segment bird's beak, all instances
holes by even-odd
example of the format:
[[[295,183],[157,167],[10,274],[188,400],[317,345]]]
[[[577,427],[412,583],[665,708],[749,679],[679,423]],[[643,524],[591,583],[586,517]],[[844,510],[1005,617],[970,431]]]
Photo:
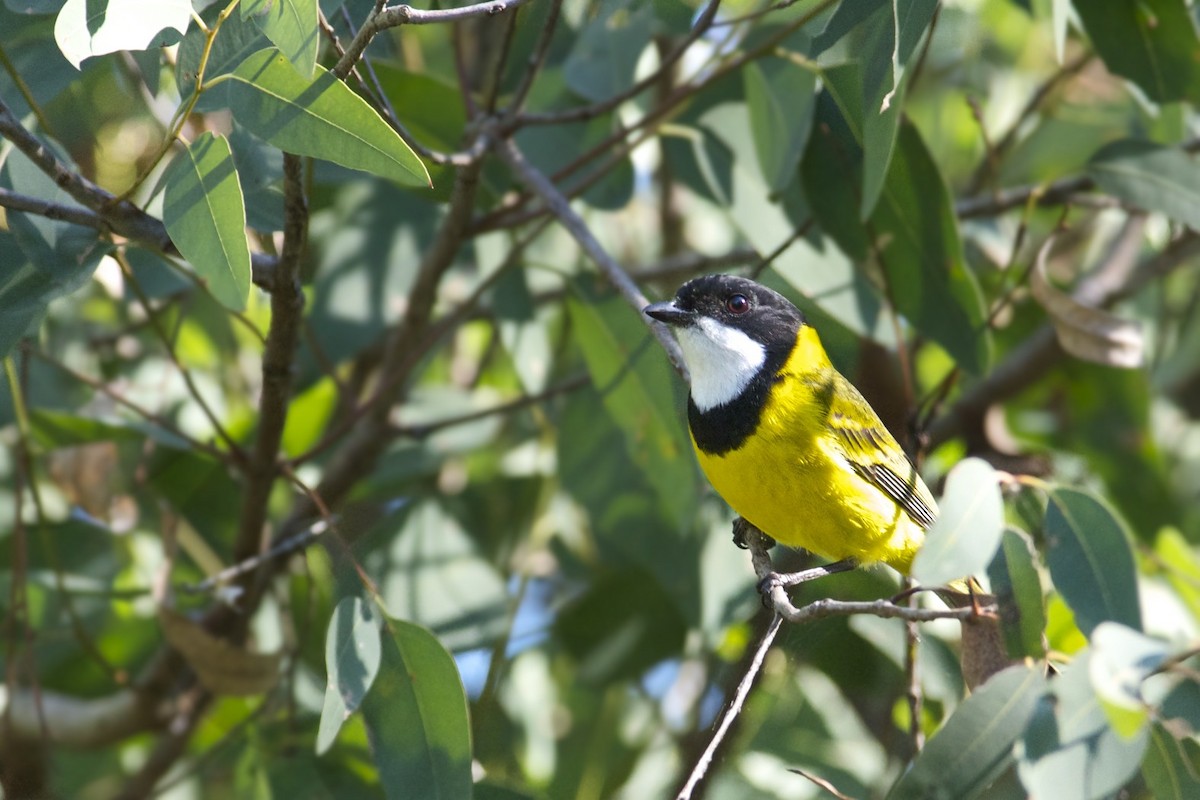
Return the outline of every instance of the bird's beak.
[[[643,313],[654,319],[675,327],[682,327],[690,324],[694,317],[694,312],[685,310],[676,306],[673,301],[669,301],[652,304],[643,309]]]

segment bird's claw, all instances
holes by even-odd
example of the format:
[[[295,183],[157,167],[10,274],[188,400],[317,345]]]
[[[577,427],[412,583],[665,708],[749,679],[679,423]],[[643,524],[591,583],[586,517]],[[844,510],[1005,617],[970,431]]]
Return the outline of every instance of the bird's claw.
[[[748,538],[753,532],[757,532],[761,539],[764,549],[769,550],[775,546],[776,541],[771,537],[759,530],[751,523],[742,517],[738,517],[733,523],[733,541],[736,546],[744,550],[750,548],[750,542]]]

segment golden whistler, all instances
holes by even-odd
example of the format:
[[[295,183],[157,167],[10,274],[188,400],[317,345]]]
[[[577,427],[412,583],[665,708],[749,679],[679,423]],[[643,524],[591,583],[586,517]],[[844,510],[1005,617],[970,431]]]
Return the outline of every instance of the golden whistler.
[[[693,444],[703,471],[721,496],[745,519],[783,545],[803,548],[833,561],[851,560],[863,565],[884,563],[907,575],[938,506],[906,455],[858,390],[833,367],[816,333],[794,305],[773,290],[747,279],[722,274],[698,278],[681,286],[673,300],[648,306],[644,313],[675,329],[690,375],[688,419]]]

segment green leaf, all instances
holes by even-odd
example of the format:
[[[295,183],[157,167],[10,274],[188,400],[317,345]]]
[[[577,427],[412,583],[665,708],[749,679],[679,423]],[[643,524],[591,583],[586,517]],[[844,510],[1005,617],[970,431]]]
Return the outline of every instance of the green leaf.
[[[1078,653],[1070,666],[1050,684],[1050,692],[1039,705],[1018,748],[1018,771],[1024,786],[1033,797],[1052,797],[1056,800],[1097,800],[1110,797],[1129,781],[1136,772],[1149,739],[1145,728],[1131,739],[1122,738],[1109,725],[1093,690],[1090,675],[1091,650]]]
[[[991,338],[984,324],[984,304],[973,274],[967,269],[949,193],[935,163],[913,125],[902,124],[881,197],[868,225],[858,219],[858,198],[852,187],[861,174],[863,154],[849,120],[836,106],[845,104],[845,97],[833,102],[833,87],[840,83],[853,90],[855,81],[836,77],[846,69],[826,69],[827,91],[818,99],[817,124],[800,168],[806,195],[821,201],[809,204],[814,218],[852,260],[862,263],[875,256],[885,279],[876,279],[896,308],[920,331],[943,347],[967,371],[979,374],[990,360]]]
[[[1033,543],[1025,533],[1009,528],[1002,533],[1000,547],[987,570],[992,591],[997,599],[1002,630],[1008,655],[1015,659],[1032,658],[1039,659],[1045,656],[1044,630],[1046,623],[1046,612],[1040,577],[1035,564]]]
[[[1121,736],[1127,739],[1138,733],[1149,719],[1150,709],[1142,694],[1142,682],[1154,672],[1169,655],[1166,644],[1114,622],[1101,622],[1092,633],[1092,654],[1089,664],[1092,685],[1110,725]]]
[[[1140,772],[1154,800],[1188,800],[1200,796],[1200,772],[1195,755],[1196,747],[1193,739],[1177,739],[1163,724],[1155,723],[1150,728],[1150,739]]]
[[[614,294],[600,295],[593,287],[595,279],[589,276],[574,281],[568,305],[576,334],[596,390],[602,395],[605,405],[625,434],[627,450],[657,491],[661,507],[677,526],[682,526],[694,508],[697,489],[690,445],[671,385],[672,376],[658,348],[650,346],[652,339],[637,315]]]
[[[956,465],[949,473],[938,516],[928,531],[926,540],[913,563],[913,577],[923,584],[938,585],[960,578],[981,573],[990,561],[999,544],[1004,522],[1003,505],[996,472],[987,462],[977,458],[968,458]]]
[[[389,614],[411,620],[431,629],[450,646],[457,650],[490,645],[501,631],[508,613],[509,600],[502,576],[481,554],[480,548],[456,518],[450,515],[436,499],[425,499],[413,503],[399,520],[385,517],[372,531],[369,543],[375,547],[362,560],[363,566],[377,581],[380,595]]]
[[[346,719],[359,707],[375,679],[382,659],[380,627],[381,621],[373,602],[355,596],[343,598],[335,607],[326,635],[325,659],[327,674],[325,697],[315,748],[318,755],[325,753],[331,746]]]
[[[185,152],[178,157],[167,174],[162,218],[173,242],[220,302],[230,308],[239,310],[245,307],[251,283],[250,255],[245,232],[245,208],[241,188],[229,143],[224,136],[206,132],[195,139]]]
[[[286,152],[318,158],[387,178],[406,185],[429,186],[429,176],[422,162],[401,138],[367,103],[333,75],[318,67],[315,80],[304,79],[278,50],[269,48],[251,55],[234,71],[229,93],[230,106],[237,121],[257,136]]]
[[[1124,139],[1107,144],[1094,154],[1088,164],[1087,172],[1101,189],[1129,204],[1150,211],[1158,211],[1191,227],[1200,228],[1200,167],[1192,156],[1177,148],[1163,146],[1147,141]]]
[[[619,93],[632,85],[638,60],[642,52],[649,43],[653,29],[653,8],[649,3],[638,6],[626,0],[610,3],[604,3],[599,14],[589,21],[575,40],[574,45],[563,66],[563,76],[570,89],[588,100],[601,101]]]
[[[1056,487],[1050,493],[1045,523],[1047,546],[1046,558],[1054,584],[1074,613],[1077,625],[1089,637],[1098,624],[1107,619],[1141,631],[1141,617],[1133,555],[1124,526],[1106,506],[1089,494],[1070,488]]]
[[[1196,102],[1200,97],[1200,63],[1195,59],[1200,46],[1192,19],[1184,0],[1074,0],[1074,7],[1084,28],[1109,71],[1133,81],[1151,100],[1161,103],[1187,99]]]
[[[318,32],[318,0],[246,0],[240,5],[243,19],[253,19],[271,41],[288,59],[302,76],[311,77],[315,68],[319,41]]]
[[[445,800],[468,800],[472,797],[471,738],[466,697],[454,660],[428,630],[401,620],[390,619],[382,641],[382,665],[371,692],[366,696],[362,710],[380,779],[387,798],[425,798]]]
[[[1014,666],[992,677],[960,705],[914,760],[911,767],[892,788],[888,795],[889,800],[938,797],[959,800],[984,796],[988,788],[1012,764],[1012,746],[1020,737],[1046,684],[1039,667]]]
[[[816,73],[785,59],[767,58],[751,62],[742,70],[755,150],[763,177],[773,192],[781,192],[795,179],[797,168],[810,134],[815,103]]]
[[[984,324],[985,310],[981,293],[972,273],[967,269],[949,192],[932,157],[914,126],[906,123],[901,126],[896,148],[880,200],[871,219],[877,254],[887,278],[887,285],[897,309],[918,329],[943,347],[966,371],[980,375],[990,362],[991,340]]]
[[[158,35],[168,28],[184,35],[190,23],[192,10],[191,0],[68,0],[59,13],[55,26],[55,39],[64,56],[78,69],[85,58],[125,50],[140,50],[176,43],[179,36],[163,37]]]
[[[205,70],[205,91],[201,93],[194,110],[199,113],[222,109],[228,106],[228,82],[213,83],[214,79],[233,72],[247,57],[269,45],[269,41],[257,25],[235,13],[226,19],[210,48]],[[194,92],[197,76],[207,37],[202,29],[192,28],[178,47],[175,72],[181,97],[188,97]],[[202,16],[209,26],[214,24],[221,7],[214,4]]]

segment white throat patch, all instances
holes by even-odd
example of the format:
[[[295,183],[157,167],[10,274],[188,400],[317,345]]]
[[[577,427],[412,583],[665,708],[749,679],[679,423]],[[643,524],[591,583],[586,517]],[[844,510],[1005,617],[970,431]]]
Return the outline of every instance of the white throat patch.
[[[678,337],[690,374],[691,399],[702,413],[732,401],[745,390],[766,360],[766,348],[743,332],[708,317],[702,317],[694,325],[678,329]]]

